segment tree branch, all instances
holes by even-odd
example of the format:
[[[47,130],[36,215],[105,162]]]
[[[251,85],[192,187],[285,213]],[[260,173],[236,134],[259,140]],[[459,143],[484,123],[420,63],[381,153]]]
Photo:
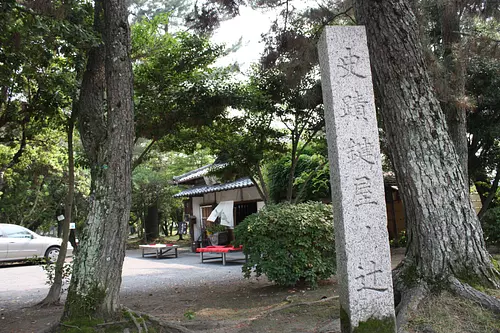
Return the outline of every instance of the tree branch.
[[[459,34],[463,36],[473,37],[478,38],[485,39],[496,43],[500,43],[500,40],[485,36],[482,36],[477,34],[465,32],[455,31],[452,32],[455,34]]]
[[[156,139],[152,139],[152,140],[150,143],[137,159],[134,162],[132,167],[132,171],[134,171],[136,167],[140,165],[143,161],[145,158],[145,157],[150,151],[153,145],[156,141]]]

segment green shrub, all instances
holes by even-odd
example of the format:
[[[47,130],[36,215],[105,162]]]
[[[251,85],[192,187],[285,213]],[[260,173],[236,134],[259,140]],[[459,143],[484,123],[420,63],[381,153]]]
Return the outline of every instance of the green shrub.
[[[305,282],[311,286],[316,288],[318,280],[328,278],[335,273],[336,266],[332,207],[318,202],[308,202],[295,205],[287,204],[269,205],[258,213],[249,216],[235,228],[235,243],[243,245],[243,252],[248,255],[248,261],[243,267],[243,273],[248,279],[253,269],[258,277],[263,274],[271,281],[279,285],[292,286],[300,282]]]
[[[500,207],[496,207],[488,210],[485,214],[481,221],[485,242],[489,245],[500,245]]]

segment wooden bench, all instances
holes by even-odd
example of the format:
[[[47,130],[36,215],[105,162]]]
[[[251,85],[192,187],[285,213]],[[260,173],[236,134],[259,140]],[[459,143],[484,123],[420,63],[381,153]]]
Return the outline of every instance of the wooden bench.
[[[149,244],[147,245],[139,245],[139,246],[142,250],[142,257],[144,257],[148,255],[155,255],[157,259],[166,257],[173,256],[176,258],[178,257],[178,253],[177,251],[178,245],[168,244]],[[145,252],[145,251],[150,249],[155,250],[152,252]]]
[[[226,257],[227,253],[242,252],[243,248],[242,246],[237,247],[231,246],[209,246],[202,248],[197,248],[195,252],[200,253],[201,262],[213,260],[218,260],[222,259],[222,264],[225,265],[228,261]],[[217,256],[204,257],[204,253],[215,254]],[[230,261],[238,261],[247,260],[246,255],[244,259],[233,259]]]

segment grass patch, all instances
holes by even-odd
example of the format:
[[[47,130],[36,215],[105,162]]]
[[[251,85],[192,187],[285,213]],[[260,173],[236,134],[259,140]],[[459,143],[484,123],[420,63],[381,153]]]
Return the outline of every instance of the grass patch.
[[[446,292],[444,292],[439,295],[435,295],[430,297],[420,305],[418,312],[413,314],[410,318],[408,326],[409,331],[413,333],[421,333],[428,332],[430,328],[435,333],[479,333],[496,333],[500,332],[500,317],[489,311],[470,301],[454,296]]]

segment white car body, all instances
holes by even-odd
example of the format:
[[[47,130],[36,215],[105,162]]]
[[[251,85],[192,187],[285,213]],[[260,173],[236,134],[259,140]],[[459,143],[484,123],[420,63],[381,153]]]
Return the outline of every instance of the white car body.
[[[12,224],[0,224],[0,261],[16,261],[36,257],[45,257],[51,261],[56,262],[59,251],[63,239],[52,237],[48,237],[39,235],[24,227]],[[73,248],[69,242],[68,243],[67,256],[72,256]]]

